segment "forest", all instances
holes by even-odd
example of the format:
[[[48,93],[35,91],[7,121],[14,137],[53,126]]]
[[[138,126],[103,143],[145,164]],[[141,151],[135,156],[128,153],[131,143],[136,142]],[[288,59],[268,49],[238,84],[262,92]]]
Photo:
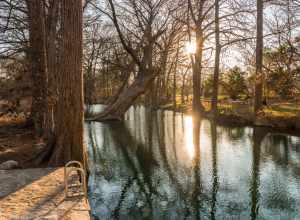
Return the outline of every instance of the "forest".
[[[247,129],[253,129],[253,173],[259,176],[259,159],[255,157],[263,152],[256,147],[265,144],[269,147],[284,142],[284,153],[291,151],[299,159],[290,166],[300,168],[299,141],[293,142],[300,134],[300,0],[72,0],[0,0],[0,166],[7,161],[16,161],[15,168],[60,167],[72,160],[81,161],[92,176],[98,176],[92,170],[97,156],[110,159],[100,168],[105,173],[108,169],[122,180],[122,174],[116,173],[119,168],[105,168],[108,163],[119,160],[110,155],[118,151],[113,146],[109,155],[98,144],[100,138],[103,146],[119,145],[123,156],[133,170],[134,176],[123,189],[130,188],[136,178],[152,211],[154,200],[149,202],[146,187],[156,195],[148,181],[152,181],[147,167],[161,159],[168,173],[175,167],[167,164],[169,155],[157,160],[154,146],[164,147],[159,155],[165,155],[169,148],[176,149],[192,144],[195,149],[186,149],[200,162],[202,142],[212,136],[212,158],[219,139],[217,127],[221,136],[228,132],[228,138],[219,144],[225,146],[235,140],[245,142]],[[129,162],[133,158],[145,158],[145,167],[135,168],[137,162]],[[180,136],[185,140],[190,131],[193,143],[175,144]],[[297,219],[297,214],[288,211],[285,219]],[[259,216],[258,211],[251,207],[251,220]],[[285,140],[276,142],[272,135],[279,133]],[[135,146],[135,157],[124,149]],[[257,176],[252,176],[254,187],[258,191]],[[142,181],[136,172],[147,172]],[[212,128],[208,134],[204,127],[209,122]],[[299,174],[295,181],[296,187],[300,185]],[[113,163],[110,167],[116,167],[122,161]],[[170,174],[172,182],[178,174]],[[272,220],[270,214],[260,216]],[[200,194],[201,189],[195,188],[195,194]],[[254,202],[259,193],[251,196]],[[170,125],[172,135],[166,133]],[[150,219],[163,219],[153,215]],[[93,213],[93,218],[98,220],[97,214]],[[175,189],[182,190],[177,183]],[[300,205],[299,198],[294,203]],[[129,211],[123,218],[131,215]],[[183,201],[189,205],[189,199]]]

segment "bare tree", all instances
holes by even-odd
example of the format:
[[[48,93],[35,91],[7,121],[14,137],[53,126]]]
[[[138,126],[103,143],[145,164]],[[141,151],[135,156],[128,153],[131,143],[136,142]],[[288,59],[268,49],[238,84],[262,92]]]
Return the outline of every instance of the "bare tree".
[[[220,35],[219,16],[219,0],[215,0],[215,50],[216,48],[215,55],[214,75],[213,85],[212,104],[212,109],[214,117],[216,118],[218,110],[218,95],[219,85],[220,65],[220,56],[221,52]]]
[[[169,2],[168,0],[146,1],[141,2],[133,1],[126,1],[119,5],[112,0],[108,0],[110,11],[110,13],[98,8],[102,12],[106,14],[113,22],[124,50],[129,54],[136,65],[138,69],[135,79],[128,88],[120,93],[117,99],[112,103],[100,114],[93,117],[93,120],[122,120],[124,114],[136,99],[138,97],[146,91],[156,77],[158,73],[157,69],[153,64],[155,50],[154,49],[157,41],[165,31],[166,29],[170,14],[170,10],[167,11],[167,15],[162,16]],[[116,6],[122,11],[123,18],[123,22],[120,22],[118,12]],[[125,20],[127,22],[126,26],[122,25]],[[136,39],[135,42],[131,39]],[[128,39],[129,36],[131,40]]]
[[[262,109],[263,103],[263,9],[264,3],[263,5],[263,0],[257,0],[257,28],[256,49],[256,72],[255,87],[255,91],[254,108],[255,116]]]

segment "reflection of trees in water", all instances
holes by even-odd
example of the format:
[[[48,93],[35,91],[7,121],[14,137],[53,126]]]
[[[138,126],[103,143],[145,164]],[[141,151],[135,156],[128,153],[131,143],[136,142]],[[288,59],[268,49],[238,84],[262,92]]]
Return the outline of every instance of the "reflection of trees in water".
[[[155,129],[157,133],[159,150],[161,155],[162,162],[165,169],[166,170],[170,180],[171,180],[171,183],[175,186],[175,190],[177,191],[180,198],[184,203],[184,216],[186,217],[188,216],[190,212],[188,204],[187,192],[186,192],[177,179],[175,174],[173,172],[168,160],[165,139],[164,113],[163,115],[162,113],[161,118],[157,117],[156,116],[156,120],[154,120],[155,124]]]
[[[213,120],[211,123],[211,136],[212,154],[212,182],[213,180],[212,189],[211,208],[210,218],[213,220],[215,219],[216,208],[217,200],[217,194],[219,186],[218,172],[218,168],[217,159],[218,161],[217,154],[217,127],[215,122]]]
[[[133,181],[137,181],[140,188],[148,200],[147,204],[151,207],[150,205],[154,198],[151,193],[152,193],[160,199],[164,196],[159,194],[156,189],[152,184],[152,174],[153,168],[157,166],[152,149],[154,136],[156,135],[162,164],[176,192],[180,199],[179,203],[183,203],[183,212],[185,217],[193,215],[195,219],[201,219],[202,202],[208,199],[207,197],[202,191],[200,159],[200,135],[201,121],[200,117],[193,117],[193,130],[194,150],[195,154],[193,159],[192,176],[191,175],[193,186],[186,191],[184,188],[188,182],[181,184],[176,174],[176,170],[173,169],[168,158],[169,151],[167,152],[165,130],[165,118],[164,114],[153,114],[151,115],[146,112],[145,118],[146,118],[145,124],[147,133],[146,140],[146,144],[142,144],[134,139],[124,124],[122,125],[110,126],[113,138],[123,153],[123,156],[127,162],[127,166],[133,173]],[[211,212],[212,220],[214,216],[218,184],[217,169],[216,150],[214,150],[213,161],[214,168],[213,175],[213,182]],[[118,216],[122,204],[122,200],[124,200],[127,192],[133,183],[129,181],[123,186],[119,202],[116,208],[113,212],[114,217]],[[126,146],[121,143],[125,143],[128,146],[138,146],[135,155],[130,155]],[[133,158],[136,158],[139,162],[139,170],[136,165]],[[172,157],[172,162],[178,163],[176,156]],[[215,131],[212,136],[212,141],[215,141],[216,133]],[[176,128],[173,127],[173,137],[175,137]],[[176,148],[176,143],[172,142],[172,148]],[[139,171],[144,177],[139,179]],[[173,149],[173,153],[176,154],[176,149]],[[172,117],[172,121],[174,122],[174,117]],[[136,127],[135,129],[140,129],[140,127]],[[216,146],[216,141],[214,145]]]
[[[96,156],[97,158],[96,149],[98,148],[98,144],[95,140],[95,135],[94,137],[93,132],[94,128],[93,130],[92,127],[91,122],[87,123],[86,125],[88,137],[89,142],[90,140],[90,145],[92,149],[92,152],[93,162],[97,161]]]
[[[192,181],[193,185],[185,190],[183,184],[182,186],[176,175],[176,171],[172,169],[171,165],[169,159],[168,161],[167,151],[164,122],[164,114],[162,117],[155,120],[155,129],[157,133],[158,140],[158,144],[160,152],[161,159],[164,167],[167,172],[169,178],[176,191],[184,205],[184,209],[183,212],[185,217],[193,215],[197,219],[201,219],[201,205],[202,201],[206,199],[205,195],[202,191],[201,175],[200,168],[200,135],[201,121],[200,117],[193,116],[193,132],[194,150],[195,154],[193,158],[192,176],[190,177],[195,180]],[[178,163],[176,155],[173,162]],[[176,148],[176,143],[172,142],[172,146]],[[174,125],[173,130],[173,134],[175,134],[175,130]],[[173,149],[175,155],[177,150]],[[183,183],[187,186],[187,181]],[[175,119],[172,117],[173,123]],[[188,193],[191,192],[191,194]]]
[[[268,135],[268,138],[265,140],[269,143],[265,144],[266,147],[264,149],[266,154],[270,156],[271,156],[273,161],[277,163],[279,165],[287,165],[289,161],[289,150],[290,152],[289,146],[291,146],[291,143],[288,137],[284,135],[276,134],[272,135]],[[283,147],[283,152],[282,150]]]
[[[284,171],[286,172],[291,171],[291,172],[295,178],[299,175],[300,167],[300,155],[298,151],[300,148],[300,144],[296,142],[296,143],[293,141],[291,136],[289,136],[281,134],[270,134],[268,135],[267,135],[262,146],[263,148],[263,155],[268,158]]]
[[[259,190],[260,182],[260,160],[261,148],[261,144],[266,134],[261,128],[254,128],[253,135],[252,159],[252,164],[251,183],[250,188],[249,190],[251,194],[251,219],[256,219],[258,215],[259,209],[259,204],[260,194]]]
[[[129,177],[122,187],[121,194],[116,207],[111,212],[112,216],[111,217],[118,220],[120,210],[129,190],[133,185],[135,181],[139,189],[139,190],[144,197],[140,197],[137,199],[145,199],[148,206],[152,211],[152,195],[154,194],[158,195],[156,188],[152,186],[151,176],[154,165],[153,155],[148,151],[144,145],[134,139],[127,128],[123,123],[110,123],[106,128],[102,130],[102,134],[105,138],[103,144],[104,146],[109,139],[104,133],[107,132],[111,135],[117,149],[113,150],[111,143],[108,144],[110,152],[102,152],[101,154],[98,144],[95,131],[97,130],[92,127],[92,123],[87,125],[87,131],[89,140],[92,147],[92,157],[94,165],[100,164],[101,169],[105,169],[105,160],[110,160],[113,159],[108,156],[113,153],[117,158],[124,158],[124,161],[126,164],[127,171],[131,171],[133,177]],[[105,172],[100,172],[101,176],[105,176]],[[94,177],[96,177],[98,171],[95,171]],[[132,150],[137,147],[136,151]],[[107,149],[101,148],[105,151]]]
[[[202,197],[202,190],[201,175],[200,168],[201,170],[200,163],[201,165],[200,156],[200,132],[201,122],[200,115],[195,114],[194,116],[193,114],[193,133],[194,153],[195,151],[193,162],[194,185],[193,189],[192,198],[192,203],[193,209],[195,216],[196,219],[201,219],[201,213],[200,213]]]
[[[299,155],[295,151],[295,142],[294,144],[290,136],[279,134],[270,134],[266,135],[267,131],[259,131],[266,136],[264,140],[260,142],[262,151],[261,156],[265,156],[275,164],[277,169],[274,174],[269,177],[269,182],[273,182],[266,188],[267,192],[265,192],[266,196],[264,205],[271,209],[283,210],[286,212],[291,212],[298,211],[295,207],[296,202],[292,195],[290,196],[288,187],[282,180],[278,175],[282,175],[283,172],[287,175],[293,175],[296,179],[299,174],[300,167],[298,163],[293,161],[294,156]],[[254,139],[263,139],[263,137],[256,138],[254,134]],[[288,178],[287,176],[284,178]]]
[[[137,149],[142,150],[146,148],[141,143],[137,143],[131,135],[129,131],[126,127],[124,123],[112,123],[109,125],[112,136],[115,141],[116,145],[121,151],[126,163],[128,168],[133,172],[133,178],[136,182],[144,196],[149,207],[152,209],[152,205],[151,198],[153,193],[157,195],[158,194],[156,190],[152,185],[151,176],[154,163],[152,162],[156,160],[154,160],[151,154],[146,153],[148,152],[143,152],[137,153],[140,151],[138,150],[136,152],[137,155],[132,155],[132,159],[128,150],[128,146],[137,146]],[[134,162],[134,158],[138,158],[138,168]],[[142,178],[140,175],[138,174],[142,174]]]
[[[114,219],[119,219],[120,217],[120,212],[122,205],[122,204],[125,200],[126,198],[126,194],[132,185],[134,181],[134,179],[129,177],[122,189],[121,192],[121,194],[117,205],[113,211],[112,212],[111,217]]]
[[[245,135],[245,128],[243,127],[238,127],[234,128],[230,127],[220,127],[220,130],[221,128],[223,134],[227,134],[226,135],[229,141],[243,140],[246,136]]]
[[[173,130],[172,134],[173,134],[172,144],[175,158],[176,162],[178,160],[177,158],[176,143],[176,113],[177,112],[173,111],[172,118],[172,129],[173,127],[172,132]]]
[[[177,147],[180,146],[179,138],[175,139],[176,133],[180,129],[178,134],[185,136],[184,132],[188,132],[191,130],[185,130],[184,118],[177,119],[181,116],[166,112],[160,112],[142,111],[137,107],[130,118],[130,129],[122,123],[110,123],[102,130],[106,148],[105,152],[97,146],[96,129],[88,123],[87,132],[91,144],[96,146],[90,149],[94,155],[92,160],[107,160],[110,164],[112,158],[107,158],[107,155],[121,160],[121,170],[125,169],[129,177],[124,177],[117,202],[111,213],[111,217],[119,219],[122,208],[126,207],[126,213],[141,213],[151,211],[151,217],[155,213],[160,215],[172,212],[180,212],[180,218],[194,218],[207,217],[215,220],[217,211],[221,211],[223,207],[220,202],[219,207],[217,199],[222,200],[227,196],[220,186],[219,172],[218,167],[218,150],[222,152],[222,148],[218,148],[218,137],[220,144],[225,135],[230,144],[236,143],[236,138],[241,142],[249,143],[248,134],[251,130],[243,128],[233,129],[218,127],[212,122],[210,126],[211,149],[209,162],[212,161],[210,196],[202,186],[210,176],[206,176],[205,172],[201,172],[201,158],[203,158],[200,143],[201,119],[193,116],[193,141],[194,147],[193,168],[187,172],[183,170],[186,166],[181,166],[182,161],[178,161],[181,157],[180,152]],[[261,206],[279,209],[292,204],[285,196],[289,193],[288,189],[281,189],[281,201],[275,201],[273,197],[274,193],[271,186],[264,190],[263,194],[268,196],[261,199],[260,188],[260,173],[264,163],[276,162],[275,166],[280,165],[288,165],[289,172],[295,166],[295,176],[299,166],[291,164],[295,158],[293,154],[298,149],[297,143],[288,136],[278,135],[267,135],[268,131],[261,128],[255,128],[252,137],[252,162],[250,178],[250,183],[243,182],[248,187],[251,206],[249,212],[250,219],[257,219],[260,213]],[[162,210],[152,210],[163,201],[167,203],[168,209],[166,213]],[[136,208],[136,201],[143,201],[143,208]],[[127,196],[133,193],[135,201],[131,201]],[[220,162],[225,158],[219,152]],[[235,214],[243,212],[238,210],[231,210]],[[210,135],[205,133],[203,138]],[[114,161],[113,166],[119,165]],[[264,161],[264,157],[271,161]],[[267,177],[268,184],[271,177]],[[205,147],[203,152],[207,153]]]
[[[107,160],[104,156],[105,152],[103,153],[100,152],[100,148],[97,137],[99,134],[95,132],[97,131],[95,127],[96,124],[94,122],[90,122],[86,124],[86,126],[89,144],[91,146],[92,152],[92,164],[91,162],[89,166],[91,167],[95,166],[100,165],[104,168],[101,169],[103,169],[107,168],[106,164]],[[103,140],[103,144],[100,146],[103,146],[103,151],[107,150],[107,146],[109,147],[108,143],[109,141],[107,130],[108,129],[101,129],[101,135]]]

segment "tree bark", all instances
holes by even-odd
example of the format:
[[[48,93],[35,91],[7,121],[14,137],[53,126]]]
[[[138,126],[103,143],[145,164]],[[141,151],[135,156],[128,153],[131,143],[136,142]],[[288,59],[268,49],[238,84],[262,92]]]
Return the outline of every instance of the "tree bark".
[[[177,42],[177,47],[178,47],[176,52],[175,59],[174,73],[173,76],[173,107],[175,111],[177,106],[176,93],[177,87],[176,82],[177,66],[178,66],[179,50],[179,42]]]
[[[202,70],[202,66],[203,46],[203,35],[202,31],[197,28],[196,33],[196,41],[197,47],[195,57],[195,61],[193,69],[193,111],[198,112],[202,112],[204,109],[201,102],[201,88]]]
[[[139,74],[138,76],[133,83],[128,89],[122,91],[122,92],[117,98],[114,103],[107,107],[103,112],[92,117],[88,120],[94,121],[92,120],[98,121],[115,120],[119,120],[119,121],[123,120],[123,117],[125,113],[136,99],[141,95],[145,93],[155,78],[156,74],[151,73],[153,74]]]
[[[184,74],[183,77],[182,81],[181,94],[181,105],[183,106],[185,103],[185,96],[184,98],[185,94],[185,88],[186,74]]]
[[[263,65],[263,0],[257,0],[257,29],[256,50],[256,70],[255,89],[254,110],[255,116],[257,115],[262,108],[263,92],[263,71],[262,73]]]
[[[50,165],[59,166],[71,160],[76,160],[81,162],[85,162],[85,156],[83,134],[84,118],[83,113],[84,109],[83,90],[82,56],[83,49],[82,43],[83,39],[82,35],[83,25],[82,1],[78,1],[62,0],[62,48],[60,68],[60,79],[58,85],[59,96],[58,103],[58,112],[56,140],[56,144],[50,159]]]
[[[46,58],[45,27],[44,8],[43,1],[37,0],[27,0],[26,2],[28,10],[29,28],[30,55],[31,65],[31,71],[33,84],[32,97],[32,103],[31,118],[33,121],[36,134],[40,138],[43,134],[43,128],[45,116],[46,106],[46,102],[45,100],[46,96],[46,92],[47,82],[46,84],[47,71]]]
[[[219,83],[220,63],[220,56],[221,50],[220,39],[220,35],[219,16],[219,0],[215,0],[215,39],[216,43],[215,60],[214,72],[213,81],[213,85],[212,104],[212,110],[214,118],[218,117],[217,116],[218,110],[218,97]]]
[[[57,61],[58,59],[56,45],[57,47],[57,30],[59,5],[60,5],[59,1],[51,0],[50,5],[46,19],[46,43],[47,65],[47,84],[46,93],[47,97],[46,102],[46,111],[44,129],[45,133],[44,135],[47,142],[52,142],[55,134],[55,109],[57,106],[57,99],[58,101],[57,92]]]

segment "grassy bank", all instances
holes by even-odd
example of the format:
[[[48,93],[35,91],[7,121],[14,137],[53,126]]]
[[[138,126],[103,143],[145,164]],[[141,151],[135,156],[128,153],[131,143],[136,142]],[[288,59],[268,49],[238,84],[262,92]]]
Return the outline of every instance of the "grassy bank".
[[[300,132],[300,103],[294,102],[278,102],[266,105],[256,118],[254,116],[253,108],[251,104],[243,102],[235,102],[221,101],[218,106],[218,114],[217,121],[220,123],[235,126],[243,126],[247,125],[252,126],[261,126],[268,127],[276,129],[281,130],[295,131]],[[191,104],[187,104],[183,105],[179,104],[176,107],[175,111],[187,113],[192,113],[192,108]],[[212,118],[211,109],[211,105],[209,100],[203,100],[202,103],[205,109],[204,117]],[[171,104],[162,106],[162,109],[174,110],[174,106]]]

